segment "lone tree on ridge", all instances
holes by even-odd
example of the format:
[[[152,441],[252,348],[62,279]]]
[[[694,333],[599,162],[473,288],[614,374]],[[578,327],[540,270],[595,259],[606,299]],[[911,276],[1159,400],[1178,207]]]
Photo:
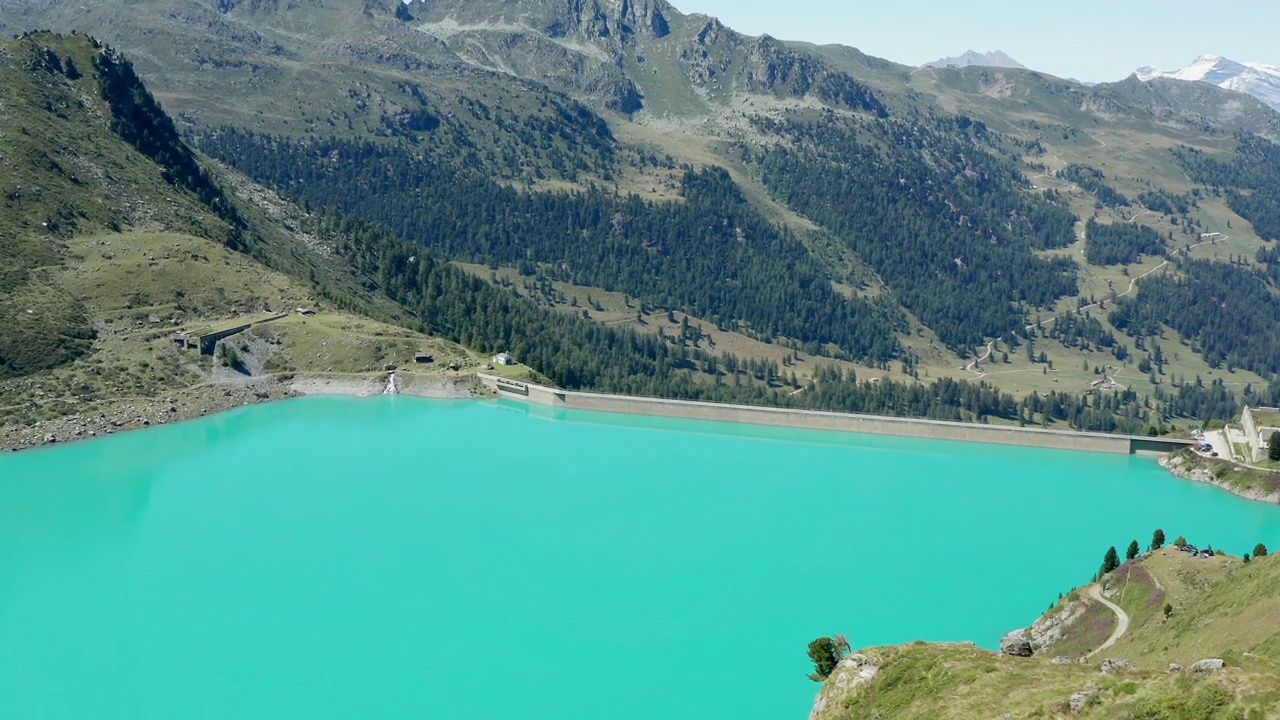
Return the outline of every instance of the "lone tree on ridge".
[[[814,664],[814,672],[808,677],[815,682],[821,682],[828,678],[843,657],[841,643],[831,637],[820,637],[810,642],[808,646],[808,655]]]
[[[1115,547],[1111,546],[1105,554],[1104,559],[1099,575],[1104,576],[1118,568],[1120,564],[1117,551]]]
[[[1129,545],[1126,552],[1126,560],[1133,560],[1140,554],[1140,547],[1137,540],[1135,539]]]
[[[1253,554],[1255,558],[1258,558],[1266,556],[1269,553],[1264,543],[1259,543],[1255,546]]]
[[[1151,544],[1151,550],[1158,550],[1162,548],[1165,542],[1165,536],[1162,529],[1158,529],[1154,532]]]

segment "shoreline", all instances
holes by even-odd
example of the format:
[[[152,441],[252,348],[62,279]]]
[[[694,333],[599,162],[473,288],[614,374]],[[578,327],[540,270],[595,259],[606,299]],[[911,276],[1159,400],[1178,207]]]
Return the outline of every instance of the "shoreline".
[[[290,374],[247,378],[238,382],[207,382],[174,392],[163,397],[122,399],[104,402],[91,412],[68,415],[27,425],[11,424],[0,425],[0,452],[15,452],[69,443],[202,418],[229,410],[261,403],[311,396],[371,397],[383,394],[387,384],[385,372],[365,375]],[[397,383],[398,394],[431,399],[461,399],[492,396],[474,375],[444,376],[400,376]]]
[[[1252,501],[1270,504],[1280,504],[1280,489],[1269,490],[1256,487],[1243,487],[1228,481],[1232,476],[1233,472],[1225,472],[1220,476],[1203,465],[1195,463],[1183,450],[1163,456],[1158,461],[1163,468],[1176,477],[1194,482],[1211,485],[1235,495]],[[1230,469],[1234,464],[1219,460],[1214,466]],[[1277,484],[1280,485],[1280,477],[1277,477]]]
[[[1010,428],[920,419],[790,410],[779,408],[729,405],[563,391],[530,383],[514,382],[530,391],[528,395],[513,395],[499,386],[496,377],[482,374],[419,376],[397,373],[397,394],[430,399],[506,398],[537,405],[637,415],[678,417],[738,423],[998,444],[1010,444],[1117,454],[1115,447],[1089,446],[1092,441],[1128,443],[1128,437],[1028,428]],[[69,415],[28,425],[0,425],[0,452],[16,452],[202,418],[239,407],[306,396],[371,397],[384,394],[387,384],[385,373],[347,375],[318,373],[251,377],[239,382],[207,382],[176,392],[165,398],[123,399],[106,403],[93,413]],[[1208,484],[1254,502],[1280,504],[1280,473],[1275,491],[1234,485],[1203,467],[1191,467],[1180,449],[1159,454],[1158,464],[1176,478]],[[963,431],[965,437],[937,436],[937,429]],[[1043,443],[1045,437],[1059,438],[1066,442]],[[1010,433],[1023,437],[1010,442]]]

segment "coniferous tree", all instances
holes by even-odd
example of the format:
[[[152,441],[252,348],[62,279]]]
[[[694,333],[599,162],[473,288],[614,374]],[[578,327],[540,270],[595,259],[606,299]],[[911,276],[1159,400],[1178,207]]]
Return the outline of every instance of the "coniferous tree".
[[[1105,554],[1103,563],[1099,575],[1104,576],[1118,568],[1120,564],[1117,551],[1115,547],[1111,546]]]
[[[1157,550],[1162,548],[1165,542],[1165,535],[1162,529],[1158,529],[1154,532],[1151,544],[1151,550]]]
[[[1269,553],[1264,543],[1259,543],[1255,546],[1253,554],[1255,558],[1265,557]]]
[[[1140,547],[1137,540],[1133,540],[1128,547],[1126,553],[1126,560],[1132,560],[1136,558],[1140,552]]]
[[[841,659],[841,650],[836,640],[830,637],[821,637],[810,642],[808,648],[808,656],[814,664],[814,673],[809,675],[810,679],[819,682],[825,680],[835,668]]]

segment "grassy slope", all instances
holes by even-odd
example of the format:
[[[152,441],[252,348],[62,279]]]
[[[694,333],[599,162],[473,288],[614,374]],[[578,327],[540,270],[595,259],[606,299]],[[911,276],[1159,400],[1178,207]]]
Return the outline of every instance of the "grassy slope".
[[[306,324],[292,318],[279,324],[276,368],[287,371],[377,374],[386,363],[411,364],[414,350],[429,348],[443,361],[472,355],[460,347],[391,325],[409,321],[392,303],[367,292],[313,247],[320,241],[289,232],[301,212],[224,170],[214,172],[228,188],[252,239],[252,257],[224,246],[231,227],[189,192],[165,181],[163,170],[109,130],[110,109],[99,98],[92,62],[97,50],[84,38],[41,35],[0,45],[0,86],[5,94],[0,109],[0,151],[7,172],[0,176],[0,265],[7,270],[0,274],[0,357],[9,358],[9,373],[0,373],[0,402],[5,426],[25,425],[68,415],[92,416],[123,403],[194,393],[209,382],[210,363],[193,352],[179,353],[168,338],[175,329],[191,329],[318,304],[331,310]],[[333,301],[379,319],[333,310]]]
[[[1052,657],[1083,655],[1111,632],[1102,617],[1111,613],[1092,601],[1061,642],[1030,658],[1010,658],[965,645],[917,644],[863,651],[881,669],[873,682],[855,692],[838,671],[823,689],[824,706],[814,720],[869,717],[926,718],[1014,717],[1175,718],[1276,717],[1280,709],[1280,559],[1268,556],[1247,564],[1232,556],[1195,560],[1169,546],[1121,567],[1106,580],[1111,600],[1127,610],[1132,626],[1118,643],[1088,663],[1053,664]],[[1187,667],[1206,657],[1226,660],[1227,670],[1197,677],[1188,671],[1170,673],[1170,662]],[[1103,676],[1098,670],[1102,658],[1122,658],[1133,663],[1135,668]],[[1067,700],[1092,682],[1096,686],[1077,714],[1068,712]],[[1170,619],[1165,619],[1162,609],[1166,601],[1174,607]]]

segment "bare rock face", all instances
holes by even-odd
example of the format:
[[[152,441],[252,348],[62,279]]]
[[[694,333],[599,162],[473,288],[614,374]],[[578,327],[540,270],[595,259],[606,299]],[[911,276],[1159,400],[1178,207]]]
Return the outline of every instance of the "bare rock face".
[[[1035,650],[1042,651],[1061,641],[1066,630],[1076,622],[1083,614],[1087,608],[1087,603],[1079,599],[1063,603],[1057,611],[1046,615],[1038,620],[1029,628],[1024,631],[1019,630],[1009,634],[1028,635]]]
[[[663,38],[671,32],[667,16],[674,9],[664,0],[569,0],[565,9],[544,29],[551,37],[562,37],[577,32],[591,39],[600,40],[609,40],[618,45],[626,45],[638,37]]]
[[[1001,640],[1000,647],[1001,653],[1009,656],[1018,657],[1032,657],[1034,653],[1031,641],[1024,636],[1021,631],[1015,631]]]

